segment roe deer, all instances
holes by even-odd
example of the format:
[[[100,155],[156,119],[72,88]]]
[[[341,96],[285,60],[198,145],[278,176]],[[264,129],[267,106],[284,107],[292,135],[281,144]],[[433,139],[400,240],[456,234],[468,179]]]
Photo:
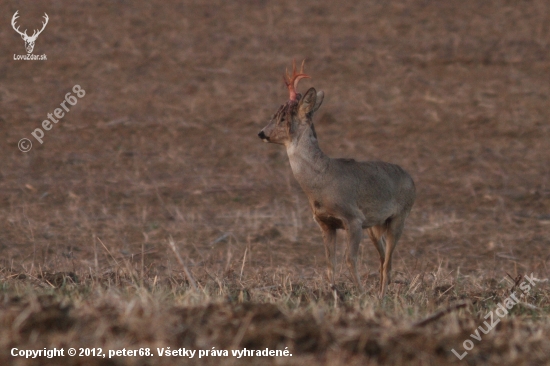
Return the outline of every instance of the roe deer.
[[[328,277],[334,287],[336,236],[336,229],[345,229],[347,236],[347,256],[346,261],[355,285],[363,291],[356,267],[358,248],[363,236],[363,229],[366,229],[380,256],[380,282],[379,297],[384,298],[390,278],[392,254],[402,233],[405,221],[415,201],[415,185],[410,175],[397,165],[379,161],[358,162],[352,159],[337,159],[326,156],[319,147],[317,137],[312,120],[313,115],[320,107],[324,97],[324,93],[311,88],[302,96],[296,89],[300,79],[310,77],[303,73],[303,64],[298,74],[294,63],[292,76],[288,74],[285,80],[290,96],[289,100],[278,109],[267,126],[257,134],[265,142],[285,145],[294,176],[306,194],[315,220],[322,230],[328,267]]]

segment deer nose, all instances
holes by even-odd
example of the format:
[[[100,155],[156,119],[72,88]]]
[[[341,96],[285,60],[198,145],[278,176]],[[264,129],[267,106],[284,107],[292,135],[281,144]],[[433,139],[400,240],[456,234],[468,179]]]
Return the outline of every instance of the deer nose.
[[[263,130],[259,132],[258,135],[262,140],[267,141],[268,139]]]

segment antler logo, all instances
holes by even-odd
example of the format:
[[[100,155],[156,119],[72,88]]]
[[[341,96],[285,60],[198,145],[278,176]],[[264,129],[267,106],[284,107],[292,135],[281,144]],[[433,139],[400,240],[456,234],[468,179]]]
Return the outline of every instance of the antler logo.
[[[37,38],[45,28],[47,24],[49,19],[46,12],[44,16],[45,22],[41,23],[43,24],[41,31],[34,30],[32,36],[27,36],[27,29],[23,32],[19,31],[19,27],[16,28],[16,20],[19,16],[18,15],[18,10],[13,16],[11,23],[13,28],[17,33],[21,35],[22,38],[25,42],[25,47],[28,54],[32,53],[34,48],[35,42]]]

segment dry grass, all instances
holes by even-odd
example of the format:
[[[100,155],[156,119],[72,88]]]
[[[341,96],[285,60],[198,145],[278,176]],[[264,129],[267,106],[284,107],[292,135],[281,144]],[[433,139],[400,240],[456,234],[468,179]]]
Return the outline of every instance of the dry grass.
[[[67,358],[33,361],[11,358],[8,350],[50,347],[155,348],[290,348],[292,358],[194,359],[195,364],[444,364],[459,362],[450,349],[462,350],[462,344],[513,287],[511,277],[533,273],[539,279],[548,279],[550,204],[550,85],[550,5],[543,0],[522,2],[488,1],[437,2],[411,1],[337,3],[248,1],[169,4],[154,1],[73,3],[5,1],[0,6],[4,25],[18,9],[22,28],[30,28],[47,11],[51,21],[36,42],[35,54],[47,53],[48,62],[7,61],[0,64],[0,277],[0,364],[105,364],[104,358]],[[342,265],[343,245],[339,246],[338,290],[336,295],[327,287],[321,234],[312,219],[304,196],[291,174],[284,149],[264,144],[255,136],[286,96],[280,76],[293,58],[306,60],[306,71],[313,76],[302,85],[326,91],[325,102],[315,119],[321,146],[328,155],[387,160],[403,166],[414,177],[419,194],[394,258],[395,281],[382,304],[375,299],[378,261],[376,250],[365,240],[361,248],[361,270],[368,292],[358,295]],[[547,282],[540,282],[491,333],[484,335],[462,362],[474,365],[547,364],[550,360],[549,290]],[[86,89],[86,96],[27,154],[18,151],[17,142],[38,127],[76,83]],[[0,46],[8,55],[24,53],[22,39],[7,25],[0,30]],[[111,364],[188,364],[186,358],[111,358]],[[466,303],[422,327],[416,323],[442,309]],[[181,264],[169,245],[172,240],[182,260]]]
[[[320,277],[293,282],[293,277],[285,268],[269,274],[262,270],[246,270],[243,280],[235,270],[225,272],[214,264],[196,279],[201,289],[194,290],[184,278],[183,273],[159,280],[157,276],[140,276],[140,268],[123,258],[124,265],[101,275],[65,273],[15,274],[2,273],[2,299],[0,323],[0,347],[6,351],[13,347],[39,349],[46,347],[99,347],[105,352],[112,349],[160,348],[213,349],[288,349],[292,354],[291,358],[274,359],[253,357],[238,359],[231,357],[193,358],[194,364],[303,364],[310,363],[333,364],[406,364],[444,364],[456,360],[451,348],[463,353],[462,344],[480,326],[486,330],[482,319],[509,295],[514,282],[475,279],[464,276],[453,276],[441,268],[436,272],[414,276],[411,283],[394,285],[396,291],[379,304],[375,297],[375,288],[362,296],[347,284],[339,284],[336,298]],[[529,364],[545,363],[548,358],[547,336],[550,326],[547,318],[549,298],[546,283],[538,283],[523,302],[515,306],[488,335],[478,332],[482,339],[466,357],[470,364],[505,364],[522,360]],[[114,364],[175,364],[172,358],[112,358]],[[53,358],[50,364],[103,363],[105,359],[89,358],[78,359]],[[431,319],[428,314],[461,302],[466,308]],[[14,360],[5,353],[0,360],[4,364]],[[182,364],[190,361],[185,358],[177,361]]]

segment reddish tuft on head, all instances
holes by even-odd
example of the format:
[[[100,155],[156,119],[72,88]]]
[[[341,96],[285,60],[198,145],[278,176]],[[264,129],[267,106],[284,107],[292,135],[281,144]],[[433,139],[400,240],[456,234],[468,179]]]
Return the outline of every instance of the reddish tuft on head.
[[[296,72],[296,67],[295,60],[293,60],[293,68],[292,75],[289,74],[287,69],[286,76],[284,79],[285,83],[289,91],[289,101],[297,101],[297,91],[296,91],[299,80],[306,78],[310,78],[310,76],[304,74],[303,70],[305,59],[302,63],[301,68],[299,73]]]

